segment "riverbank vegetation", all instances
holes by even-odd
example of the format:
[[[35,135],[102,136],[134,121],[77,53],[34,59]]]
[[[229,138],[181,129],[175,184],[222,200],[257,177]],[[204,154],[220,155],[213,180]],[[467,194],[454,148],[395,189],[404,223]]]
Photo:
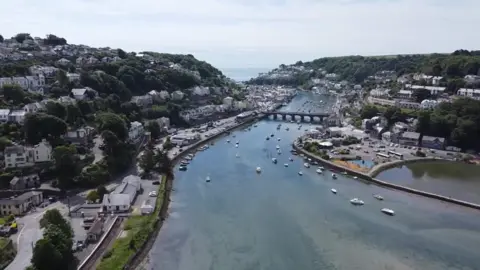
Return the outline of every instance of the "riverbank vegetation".
[[[0,269],[3,269],[8,266],[9,263],[14,259],[16,255],[16,251],[11,240],[12,239],[1,237],[0,238]]]
[[[163,175],[161,182],[154,212],[149,215],[129,217],[123,225],[124,234],[114,242],[113,247],[103,255],[103,257],[100,263],[96,269],[99,270],[120,270],[124,267],[146,242],[158,225],[159,214],[165,199],[167,177]]]

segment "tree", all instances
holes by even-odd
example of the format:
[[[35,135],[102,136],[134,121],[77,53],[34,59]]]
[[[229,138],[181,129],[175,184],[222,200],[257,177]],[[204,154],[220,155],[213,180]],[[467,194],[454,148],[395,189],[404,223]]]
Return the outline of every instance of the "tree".
[[[396,107],[388,107],[384,113],[384,116],[387,120],[389,126],[393,125],[395,122],[399,121],[401,116],[401,112],[400,108]]]
[[[27,95],[26,93],[20,86],[15,84],[16,85],[4,85],[2,88],[2,92],[5,99],[11,101],[15,104],[20,104],[24,102]]]
[[[88,193],[86,198],[88,201],[95,202],[100,199],[100,197],[97,191],[98,190],[93,190],[89,192]]]
[[[66,118],[67,111],[64,105],[58,102],[55,102],[51,101],[47,103],[45,107],[47,115],[48,114],[57,117],[62,120]]]
[[[71,125],[76,126],[81,126],[83,123],[83,117],[81,112],[76,104],[68,104],[66,107],[66,111],[67,113],[66,118],[66,122]]]
[[[154,168],[155,166],[154,148],[152,143],[149,143],[140,158],[139,162],[139,166],[143,169],[144,173],[148,175]]]
[[[40,142],[43,138],[50,139],[57,139],[61,136],[65,134],[67,130],[67,124],[61,119],[57,117],[43,113],[38,113],[34,114],[28,114],[25,119],[24,126],[26,141],[31,144],[36,144]]]
[[[56,79],[59,83],[61,87],[66,87],[68,85],[69,81],[68,77],[67,76],[65,71],[61,69],[59,69],[56,74]]]
[[[126,52],[121,49],[118,49],[117,52],[119,57],[123,59],[125,59],[127,56]]]
[[[53,151],[53,158],[55,165],[55,171],[57,176],[58,182],[60,188],[66,188],[71,187],[74,183],[73,181],[74,177],[78,175],[80,170],[79,163],[79,159],[77,156],[77,151],[74,145],[63,145],[55,147]]]
[[[31,34],[25,33],[21,33],[17,34],[14,38],[18,43],[24,43],[22,42],[28,39],[32,39],[30,35]]]
[[[126,142],[120,141],[118,137],[113,132],[109,130],[105,130],[102,134],[103,142],[102,148],[108,168],[111,173],[116,173],[123,172],[131,166],[133,157],[134,150],[132,146]]]
[[[0,137],[0,151],[2,151],[2,153],[7,146],[11,146],[12,145],[12,141],[9,139],[5,137]]]
[[[421,90],[416,90],[412,93],[412,97],[414,98],[416,102],[420,102],[426,99],[432,98],[430,97],[433,96],[429,93],[431,92],[423,89],[419,89]]]
[[[161,128],[158,122],[156,121],[149,121],[146,126],[146,130],[150,132],[150,135],[153,140],[156,140],[160,138],[161,134]]]
[[[164,151],[156,150],[154,157],[155,162],[155,166],[154,171],[155,171],[159,173],[164,174],[168,177],[173,177],[173,164],[171,160],[168,156],[168,152]]]
[[[4,42],[4,38],[1,34],[0,36],[0,43],[3,43]]]
[[[52,210],[47,210],[42,218],[41,217],[40,223],[40,227],[42,228],[46,228],[51,225],[53,225],[57,227],[65,236],[69,238],[73,238],[73,231],[69,223],[61,214],[57,209],[50,209]]]
[[[100,200],[102,200],[104,196],[104,195],[109,193],[107,189],[106,190],[105,186],[101,185],[103,186],[98,186],[96,190],[96,191],[98,195]]]
[[[36,242],[34,247],[31,262],[35,270],[62,270],[59,268],[57,263],[62,260],[62,255],[55,247],[49,239],[41,239]]]
[[[128,132],[127,127],[125,122],[119,115],[112,113],[99,113],[101,114],[97,114],[96,121],[98,125],[98,128],[100,132],[107,131],[111,131],[118,139],[122,141],[126,140],[128,136]]]
[[[59,227],[53,224],[50,224],[44,229],[43,238],[51,242],[54,247],[61,255],[61,260],[57,261],[55,267],[58,267],[58,269],[63,269],[67,270],[72,269],[76,269],[77,261],[73,254],[72,248],[73,244],[73,237],[67,234]]]
[[[61,38],[56,36],[52,34],[50,34],[46,36],[46,39],[44,39],[44,43],[47,45],[57,46],[58,45],[66,45],[67,43],[66,39],[65,38]]]
[[[373,117],[378,115],[379,113],[379,111],[377,107],[372,105],[367,105],[363,107],[362,108],[360,112],[360,117],[363,119],[369,119]]]

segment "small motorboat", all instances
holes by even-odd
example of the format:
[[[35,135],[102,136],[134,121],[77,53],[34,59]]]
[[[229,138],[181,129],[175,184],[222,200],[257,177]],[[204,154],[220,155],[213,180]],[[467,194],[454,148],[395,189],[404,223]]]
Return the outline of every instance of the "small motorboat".
[[[373,197],[377,199],[378,200],[383,200],[384,199],[381,195],[377,194],[376,193]]]
[[[282,153],[280,149],[278,149],[277,152],[278,156],[279,155]]]
[[[274,134],[273,133],[269,136],[274,137]]]
[[[307,158],[308,162],[312,162],[312,159],[311,158]]]
[[[266,140],[269,140],[271,138],[267,137],[266,136]]]
[[[206,177],[206,182],[210,182],[211,180],[209,176]]]
[[[353,179],[355,179],[355,180],[359,178],[356,176],[354,176]]]
[[[227,143],[230,143],[230,141],[231,140],[227,139]]]
[[[304,163],[304,167],[309,168],[310,166],[310,164],[308,163]]]
[[[333,194],[337,194],[337,190],[332,188],[331,191]]]
[[[239,143],[239,141],[236,141],[237,146]]]
[[[179,165],[179,170],[182,171],[186,171],[187,170],[187,166],[185,165],[181,165],[180,167]]]
[[[237,158],[241,157],[240,156],[237,152],[236,157]]]
[[[345,171],[341,174],[346,175],[347,175],[349,174]]]
[[[322,174],[324,172],[322,170],[318,169],[315,171],[319,174]]]
[[[254,124],[253,127],[257,127],[257,124]]]
[[[293,161],[293,158],[291,157],[289,157],[289,161]]]
[[[289,128],[287,126],[286,131],[289,131]]]
[[[261,167],[257,167],[256,170],[257,173],[261,173]]]
[[[356,205],[364,205],[364,202],[361,200],[357,198],[354,198],[350,200],[351,204]]]
[[[287,163],[285,163],[284,166],[287,167],[290,165]]]
[[[276,149],[280,149],[280,146],[278,145],[276,145]]]
[[[237,144],[234,146],[237,148],[240,146]]]
[[[391,216],[395,215],[395,213],[392,209],[384,208],[380,210],[382,211],[382,212],[386,214]]]
[[[332,177],[333,179],[337,179],[337,175],[334,173],[332,173]]]
[[[272,158],[272,162],[275,164],[277,164],[277,162],[278,162],[276,158]]]
[[[301,176],[304,174],[302,173],[304,172],[300,171],[297,173]]]
[[[319,165],[319,163],[317,161],[313,161],[312,164],[315,165]]]
[[[324,170],[324,167],[319,167],[319,169]]]

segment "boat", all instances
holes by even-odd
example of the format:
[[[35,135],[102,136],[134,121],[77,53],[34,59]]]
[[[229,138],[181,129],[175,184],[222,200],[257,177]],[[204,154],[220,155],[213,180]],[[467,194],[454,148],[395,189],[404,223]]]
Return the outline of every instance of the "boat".
[[[289,166],[288,163],[285,163],[284,166],[287,167]]]
[[[291,157],[290,156],[289,161],[293,161],[293,158]]]
[[[289,128],[287,126],[286,131],[289,131]]]
[[[187,166],[185,165],[180,165],[179,168],[180,171],[186,171],[187,170]]]
[[[353,179],[355,179],[355,180],[359,178],[356,176],[354,176]]]
[[[384,208],[380,210],[382,211],[382,212],[386,214],[391,216],[395,215],[395,213],[392,209]]]
[[[324,170],[324,167],[322,166],[320,167],[319,168],[319,169]]]
[[[319,174],[322,174],[324,172],[322,170],[318,169],[315,171]]]
[[[361,200],[357,198],[354,198],[350,200],[351,204],[356,205],[364,205],[364,202]]]
[[[281,139],[282,138],[277,138],[277,141],[280,141]]]
[[[279,155],[282,153],[280,149],[278,149],[277,152],[278,156]]]
[[[307,158],[308,162],[312,162],[312,159],[311,158]]]
[[[239,141],[236,141],[236,144],[239,144]]]
[[[231,140],[227,139],[227,143],[230,143],[230,141]]]
[[[332,188],[331,191],[332,193],[337,194],[337,190]]]
[[[378,200],[383,200],[384,199],[381,195],[377,194],[376,194],[372,196]]]
[[[267,137],[266,136],[266,140],[269,140],[271,138]]]
[[[335,173],[332,173],[332,177],[333,179],[337,179],[337,177]]]
[[[301,176],[304,174],[302,173],[304,172],[300,171],[297,173]]]
[[[235,146],[237,149],[239,145],[237,144]]]
[[[304,163],[304,167],[309,168],[310,166],[310,164],[308,163]]]
[[[185,165],[185,166],[189,164],[190,163],[186,160],[182,160],[180,163],[181,165]]]
[[[276,145],[276,149],[280,149],[280,146],[278,145]]]
[[[237,153],[236,156],[238,158],[241,156]]]
[[[274,134],[273,133],[269,136],[274,137]]]
[[[257,167],[256,170],[257,173],[261,173],[261,167]]]
[[[312,164],[315,165],[319,165],[319,163],[317,161],[313,161]]]
[[[257,124],[254,124],[253,127],[257,127]]]
[[[210,182],[211,180],[209,176],[206,177],[206,182]]]
[[[272,158],[272,162],[275,164],[277,164],[277,162],[278,162],[276,158]]]

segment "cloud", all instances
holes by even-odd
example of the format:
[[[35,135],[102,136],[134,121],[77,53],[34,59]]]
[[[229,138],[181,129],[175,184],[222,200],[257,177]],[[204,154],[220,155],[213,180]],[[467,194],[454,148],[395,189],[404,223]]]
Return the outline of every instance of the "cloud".
[[[222,67],[272,67],[281,64],[327,56],[353,54],[377,55],[382,54],[432,52],[448,52],[459,48],[474,49],[480,42],[480,38],[476,34],[480,19],[477,14],[480,9],[480,1],[472,0],[307,0],[155,0],[71,0],[67,1],[49,0],[17,0],[4,2],[0,11],[0,25],[4,36],[11,36],[18,32],[28,32],[38,37],[51,33],[66,37],[69,42],[100,46],[120,47],[133,51],[150,50],[179,53],[192,53],[198,57]]]

